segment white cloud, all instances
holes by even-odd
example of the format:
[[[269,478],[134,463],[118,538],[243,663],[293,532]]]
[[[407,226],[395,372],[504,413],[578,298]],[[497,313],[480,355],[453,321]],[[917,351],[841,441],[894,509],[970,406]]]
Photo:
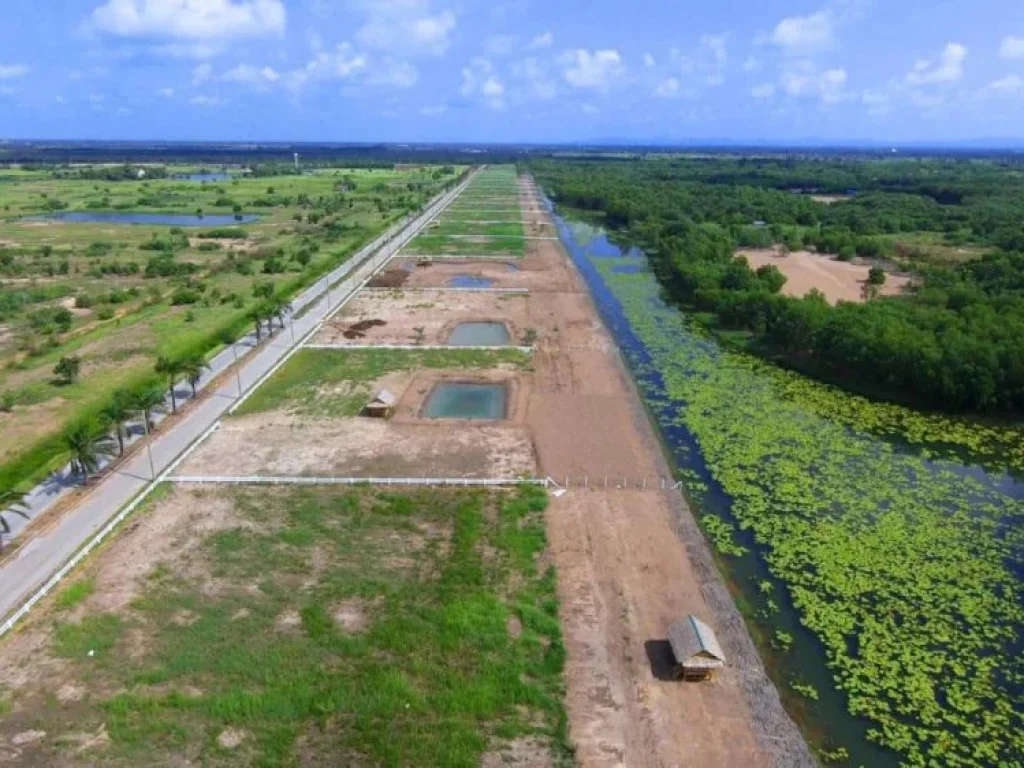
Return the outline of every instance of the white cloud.
[[[552,32],[548,31],[534,37],[529,44],[528,48],[531,50],[537,50],[549,48],[554,44],[554,37]]]
[[[175,88],[166,87],[158,90],[159,95],[164,98],[173,98],[175,94]]]
[[[488,55],[495,57],[501,57],[509,55],[515,48],[518,41],[517,37],[510,35],[492,35],[485,42],[485,49]]]
[[[430,0],[357,0],[355,6],[367,14],[367,21],[356,33],[356,41],[365,49],[390,52],[402,56],[431,55],[439,56],[445,53],[449,45],[449,37],[456,25],[456,15],[450,10],[432,13]]]
[[[962,78],[964,71],[964,63],[968,54],[968,49],[963,45],[956,43],[948,43],[943,50],[940,58],[937,62],[921,59],[916,62],[913,69],[906,76],[907,84],[914,85],[937,84],[956,82]]]
[[[191,98],[189,103],[195,106],[208,107],[217,107],[225,105],[228,101],[216,96],[199,95]]]
[[[275,70],[268,66],[260,68],[245,64],[241,64],[224,73],[220,79],[226,82],[242,84],[258,90],[265,90],[280,81],[281,75]]]
[[[302,68],[290,71],[284,77],[285,84],[293,90],[299,90],[312,81],[323,80],[346,80],[368,68],[369,60],[365,54],[355,51],[350,43],[341,43],[331,51],[321,51]]]
[[[1002,42],[999,51],[999,56],[1006,60],[1024,60],[1024,37],[1007,36]]]
[[[767,99],[774,95],[775,91],[775,86],[771,83],[764,83],[754,87],[751,91],[751,95],[755,98],[760,99]]]
[[[658,98],[663,98],[668,99],[675,98],[680,95],[681,85],[678,79],[670,77],[663,80],[657,85],[654,91],[654,96]]]
[[[462,69],[462,84],[460,92],[466,98],[481,98],[488,107],[495,110],[501,110],[505,108],[504,94],[505,90],[504,85],[494,72],[494,68],[488,60],[479,57],[472,60],[470,64]]]
[[[835,42],[834,32],[835,18],[830,10],[823,10],[807,16],[785,18],[776,25],[770,37],[770,41],[791,55],[806,55],[831,48]]]
[[[192,74],[192,86],[199,86],[211,78],[212,74],[212,66],[206,62],[195,67]]]
[[[650,68],[656,66],[656,61],[654,57],[649,53],[643,53],[643,61],[645,66]]]
[[[366,83],[372,86],[407,89],[415,86],[419,80],[419,70],[410,63],[387,57],[378,64],[371,60]]]
[[[845,87],[848,77],[846,69],[836,68],[820,72],[809,62],[805,61],[783,71],[779,86],[782,91],[793,98],[818,99],[825,103],[836,103],[846,98]]]
[[[1018,93],[1024,91],[1024,79],[1017,75],[1012,74],[987,84],[985,91],[996,95],[1008,95]]]
[[[757,58],[753,56],[749,56],[744,62],[742,67],[745,72],[755,72],[760,70],[762,66],[762,62]]]
[[[563,54],[561,60],[565,68],[563,72],[564,79],[572,86],[578,88],[599,90],[604,91],[611,87],[625,72],[619,52],[613,49],[603,49],[592,52],[585,49],[577,49]]]
[[[512,75],[522,81],[522,88],[529,97],[544,101],[553,99],[557,96],[558,88],[556,81],[551,75],[547,64],[535,57],[527,57],[511,65]]]
[[[0,65],[0,80],[16,79],[29,74],[30,68],[24,65]]]
[[[285,31],[287,14],[284,3],[279,0],[244,0],[237,2],[230,0],[109,0],[91,13],[92,29],[124,37],[173,38],[197,41],[221,40],[231,38],[279,35]]]

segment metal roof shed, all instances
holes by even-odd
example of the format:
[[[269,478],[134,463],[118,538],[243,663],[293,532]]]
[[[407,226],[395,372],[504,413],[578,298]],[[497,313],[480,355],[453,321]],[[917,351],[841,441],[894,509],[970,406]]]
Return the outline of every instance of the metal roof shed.
[[[668,638],[678,666],[678,675],[684,679],[705,679],[724,667],[726,659],[712,629],[695,616],[691,614],[685,618],[675,622],[669,627]]]

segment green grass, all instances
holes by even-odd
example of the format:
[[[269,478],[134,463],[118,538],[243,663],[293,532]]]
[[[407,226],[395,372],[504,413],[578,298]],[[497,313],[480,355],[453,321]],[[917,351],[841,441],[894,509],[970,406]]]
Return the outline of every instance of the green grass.
[[[204,536],[193,551],[209,574],[157,567],[126,619],[101,613],[55,627],[54,650],[90,689],[87,706],[40,715],[51,734],[89,730],[105,722],[111,743],[89,757],[102,763],[156,764],[190,753],[199,764],[224,763],[263,766],[321,764],[477,766],[483,753],[520,736],[546,743],[557,763],[571,762],[562,703],[564,652],[560,635],[553,568],[538,570],[538,557],[546,545],[543,516],[546,492],[532,487],[513,492],[429,490],[397,494],[364,489],[236,490],[232,497],[240,526]],[[341,605],[359,609],[366,626],[353,632],[334,618]],[[217,743],[217,735],[230,727],[246,735],[241,745],[229,751]],[[523,626],[518,638],[507,630],[513,617]],[[211,577],[221,586],[213,593],[204,588]]]
[[[95,582],[91,579],[83,579],[67,587],[59,593],[54,602],[55,606],[60,610],[67,610],[77,605],[90,596],[95,590]]]
[[[479,240],[447,237],[440,235],[429,234],[417,236],[405,251],[410,254],[431,255],[504,255],[519,257],[525,255],[526,241],[520,238],[497,237],[483,238]]]
[[[493,368],[503,364],[526,368],[530,363],[530,355],[514,350],[425,350],[421,351],[389,350],[320,350],[306,349],[298,352],[267,381],[235,412],[238,416],[286,408],[300,414],[339,417],[357,416],[372,394],[369,384],[390,372],[419,368],[472,370]]]
[[[519,237],[524,235],[522,222],[514,222],[495,224],[478,224],[470,222],[441,222],[439,226],[428,230],[429,235],[435,237],[446,237],[450,235],[475,235],[491,237]]]

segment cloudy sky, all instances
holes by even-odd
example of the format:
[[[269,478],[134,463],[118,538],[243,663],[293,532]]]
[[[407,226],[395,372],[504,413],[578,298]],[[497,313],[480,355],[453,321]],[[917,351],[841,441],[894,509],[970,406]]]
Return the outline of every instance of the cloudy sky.
[[[396,0],[4,0],[0,30],[0,138],[375,140],[583,141],[606,138],[665,139],[945,141],[983,137],[1024,137],[1024,3],[1019,0]]]

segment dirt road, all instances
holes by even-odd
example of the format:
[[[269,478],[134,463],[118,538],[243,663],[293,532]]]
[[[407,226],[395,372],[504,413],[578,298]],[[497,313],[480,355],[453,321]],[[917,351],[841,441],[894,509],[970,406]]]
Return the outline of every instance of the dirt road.
[[[615,477],[654,478],[670,474],[648,418],[580,277],[558,243],[539,242],[531,246],[523,264],[536,269],[547,264],[565,289],[531,296],[531,312],[550,313],[561,333],[535,357],[534,388],[528,419],[542,475],[591,479],[590,489],[571,489],[549,507],[549,538],[558,576],[568,662],[567,675],[570,730],[582,766],[789,766],[815,764],[794,724],[786,715],[684,500],[678,493],[615,489]],[[730,660],[725,672],[712,682],[686,684],[658,679],[665,671],[667,625],[691,612],[712,624]],[[600,486],[606,474],[612,478],[609,490]],[[537,328],[551,325],[537,318]]]

